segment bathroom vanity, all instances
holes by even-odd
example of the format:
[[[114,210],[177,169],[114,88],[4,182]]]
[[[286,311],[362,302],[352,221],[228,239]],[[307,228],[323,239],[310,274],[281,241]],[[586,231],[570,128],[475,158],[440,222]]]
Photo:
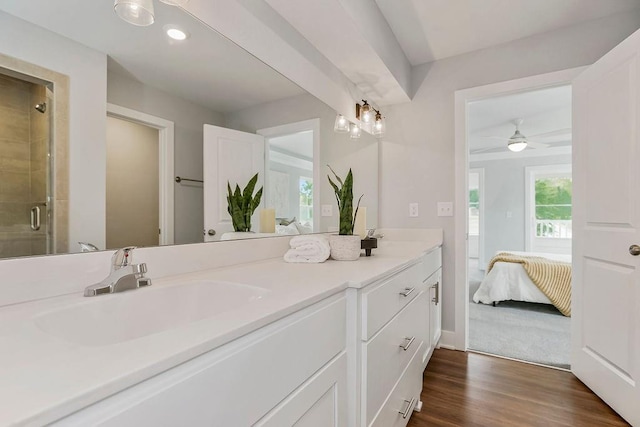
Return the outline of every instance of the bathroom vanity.
[[[363,257],[355,262],[328,261],[322,264],[288,264],[281,261],[288,238],[258,242],[239,241],[223,249],[221,243],[141,250],[140,259],[147,262],[154,285],[117,294],[83,298],[81,292],[0,307],[0,347],[14,351],[0,354],[2,376],[0,424],[33,425],[172,426],[176,425],[265,426],[405,426],[413,410],[419,408],[423,371],[440,336],[441,230],[414,230],[409,241],[407,232],[389,230],[372,257]],[[210,251],[200,262],[176,263],[176,256],[194,258],[196,251]],[[211,256],[224,249],[233,253],[212,268]],[[233,252],[253,252],[238,264]],[[167,256],[185,271],[166,266]]]

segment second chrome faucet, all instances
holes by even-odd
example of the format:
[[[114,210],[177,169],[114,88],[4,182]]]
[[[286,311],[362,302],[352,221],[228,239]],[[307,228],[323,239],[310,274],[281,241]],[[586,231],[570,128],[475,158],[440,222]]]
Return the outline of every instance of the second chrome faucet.
[[[151,285],[151,279],[144,277],[144,275],[147,271],[146,263],[136,264],[132,264],[134,246],[122,248],[116,251],[112,257],[110,274],[100,282],[85,288],[84,296],[94,296],[102,294],[114,293]]]

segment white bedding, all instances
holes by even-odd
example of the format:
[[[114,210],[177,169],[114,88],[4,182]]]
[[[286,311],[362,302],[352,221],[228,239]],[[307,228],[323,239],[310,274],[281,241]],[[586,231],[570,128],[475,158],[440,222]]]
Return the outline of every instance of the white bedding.
[[[490,304],[496,302],[510,300],[550,304],[551,302],[539,289],[531,280],[525,271],[522,265],[517,263],[497,262],[483,280],[473,297],[473,301],[477,303]],[[496,253],[507,252],[518,255],[531,256],[537,256],[559,261],[567,262],[571,263],[571,255],[565,255],[542,253],[507,251],[500,251]]]

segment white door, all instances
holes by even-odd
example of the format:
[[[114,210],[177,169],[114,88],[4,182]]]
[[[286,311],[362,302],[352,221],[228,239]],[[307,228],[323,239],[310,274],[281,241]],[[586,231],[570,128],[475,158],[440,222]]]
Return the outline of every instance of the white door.
[[[640,151],[639,105],[640,93],[640,32],[636,32],[589,68],[575,80],[573,88],[573,114],[574,216],[572,330],[572,371],[579,378],[632,425],[640,425],[640,257],[631,255],[630,246],[640,243],[640,193],[639,189]]]
[[[234,231],[230,216],[227,211],[227,182],[231,182],[232,190],[237,182],[242,190],[254,174],[259,174],[256,190],[263,186],[264,180],[264,140],[263,136],[205,124],[204,129],[203,156],[204,196],[204,242],[219,240],[223,233]],[[259,213],[257,209],[252,218],[252,227],[255,231],[258,227]]]

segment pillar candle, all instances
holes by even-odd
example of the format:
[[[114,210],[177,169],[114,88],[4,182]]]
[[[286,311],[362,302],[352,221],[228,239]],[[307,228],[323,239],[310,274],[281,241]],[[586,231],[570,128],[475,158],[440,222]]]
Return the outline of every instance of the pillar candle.
[[[355,220],[354,231],[354,235],[359,235],[363,239],[365,238],[367,233],[366,224],[366,208],[361,206],[360,206],[358,210],[357,215]]]
[[[275,233],[275,209],[270,208],[260,210],[260,233]]]

